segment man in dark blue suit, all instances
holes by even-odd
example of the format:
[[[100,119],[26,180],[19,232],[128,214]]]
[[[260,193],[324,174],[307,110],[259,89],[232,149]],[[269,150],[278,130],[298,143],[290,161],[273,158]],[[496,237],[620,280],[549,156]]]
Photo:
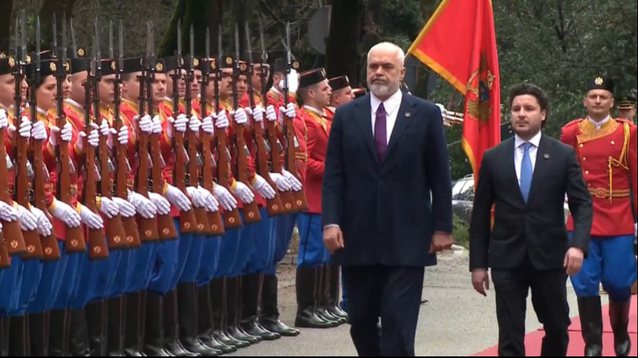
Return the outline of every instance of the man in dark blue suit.
[[[360,355],[414,355],[414,340],[423,283],[424,266],[436,265],[436,252],[451,247],[452,240],[451,184],[447,150],[440,112],[434,104],[401,92],[399,87],[405,73],[403,65],[404,53],[397,45],[385,42],[372,46],[367,57],[367,82],[371,93],[337,109],[329,138],[325,168],[322,196],[324,235],[324,244],[333,255],[334,263],[342,265],[345,288],[349,291],[351,332],[354,345]],[[380,316],[381,322],[380,333],[377,324]]]

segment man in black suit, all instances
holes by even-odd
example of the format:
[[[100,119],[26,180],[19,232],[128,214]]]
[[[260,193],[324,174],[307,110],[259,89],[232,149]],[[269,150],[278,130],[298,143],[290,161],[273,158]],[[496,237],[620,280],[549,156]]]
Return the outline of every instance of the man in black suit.
[[[541,355],[565,356],[568,342],[569,310],[566,295],[566,279],[580,270],[588,246],[592,215],[592,204],[573,148],[540,133],[548,114],[548,99],[543,90],[532,84],[523,83],[513,86],[509,93],[512,127],[515,135],[485,153],[481,165],[470,227],[470,267],[474,289],[485,296],[489,285],[487,270],[489,266],[496,293],[496,309],[499,328],[499,355],[525,356],[524,344],[526,298],[530,287],[532,292],[532,302],[539,321],[544,325],[545,335],[542,342]],[[568,242],[563,206],[566,193],[575,223],[573,239]],[[494,205],[494,224],[491,228],[492,210]]]
[[[349,293],[351,335],[359,355],[414,355],[414,342],[423,282],[424,266],[436,265],[436,252],[451,247],[452,240],[451,184],[447,151],[440,112],[434,104],[401,92],[399,86],[405,72],[403,65],[404,53],[398,46],[385,42],[371,47],[367,60],[367,81],[371,93],[337,109],[332,126],[328,144],[322,195],[324,235],[324,244],[333,255],[333,262],[341,265],[346,288]],[[381,333],[376,325],[381,317]]]

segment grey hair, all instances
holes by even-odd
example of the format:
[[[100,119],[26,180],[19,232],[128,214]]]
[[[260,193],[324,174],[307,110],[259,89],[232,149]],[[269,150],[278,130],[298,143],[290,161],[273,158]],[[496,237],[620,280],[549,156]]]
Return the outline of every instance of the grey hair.
[[[395,51],[397,60],[399,61],[401,67],[403,67],[404,63],[405,54],[404,52],[400,47],[393,43],[389,42],[381,42],[371,47],[367,55],[367,61],[369,61],[370,56],[373,51],[377,49],[391,50]]]

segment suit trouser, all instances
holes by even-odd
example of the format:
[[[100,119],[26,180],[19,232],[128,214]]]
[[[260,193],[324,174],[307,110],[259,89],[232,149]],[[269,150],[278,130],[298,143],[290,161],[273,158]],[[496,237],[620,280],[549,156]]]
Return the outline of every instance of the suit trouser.
[[[526,306],[528,292],[531,287],[533,307],[539,320],[544,326],[545,335],[542,342],[541,356],[565,356],[569,339],[567,329],[570,323],[566,289],[566,282],[567,276],[563,268],[551,270],[536,270],[527,259],[521,267],[514,269],[492,269],[491,275],[494,286],[496,298],[496,310],[499,329],[499,355],[512,356],[525,356],[525,350],[524,346]]]
[[[622,302],[628,299],[631,294],[631,286],[636,279],[636,260],[633,254],[633,235],[624,235],[622,236],[610,236],[606,237],[592,236],[589,245],[588,255],[580,271],[571,277],[572,284],[578,297],[591,297],[599,295],[599,284],[601,283],[613,301]],[[568,233],[571,240],[572,233]]]
[[[252,247],[249,247],[250,253],[247,263],[244,268],[242,274],[262,273],[270,266],[274,254],[275,244],[274,239],[275,219],[269,216],[268,215],[267,208],[262,207],[260,210],[261,220],[257,223],[255,223],[254,240]]]
[[[400,267],[375,265],[373,266],[342,266],[342,270],[350,297],[351,308],[349,312],[351,327],[351,337],[359,355],[385,356],[414,355],[414,342],[423,285],[424,267]],[[380,316],[383,329],[379,332],[377,324]]]

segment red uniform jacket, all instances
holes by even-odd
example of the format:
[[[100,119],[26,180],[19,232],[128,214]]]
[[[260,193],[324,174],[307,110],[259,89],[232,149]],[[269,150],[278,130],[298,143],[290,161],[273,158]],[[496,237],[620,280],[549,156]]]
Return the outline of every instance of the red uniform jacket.
[[[631,194],[635,204],[638,200],[637,181],[637,162],[636,149],[637,144],[636,125],[625,120],[611,118],[598,129],[587,119],[577,119],[565,125],[562,129],[561,141],[575,147],[587,186],[592,196],[594,212],[591,235],[596,236],[607,236],[630,235],[634,233],[634,217],[632,213],[636,214],[636,208],[631,208]],[[573,222],[570,216],[567,224],[568,230],[573,230]]]
[[[321,214],[321,195],[324,172],[326,154],[331,123],[325,116],[324,113],[319,113],[318,110],[304,106],[300,112],[307,128],[307,164],[305,182],[305,190],[308,206],[307,212],[314,214]]]

